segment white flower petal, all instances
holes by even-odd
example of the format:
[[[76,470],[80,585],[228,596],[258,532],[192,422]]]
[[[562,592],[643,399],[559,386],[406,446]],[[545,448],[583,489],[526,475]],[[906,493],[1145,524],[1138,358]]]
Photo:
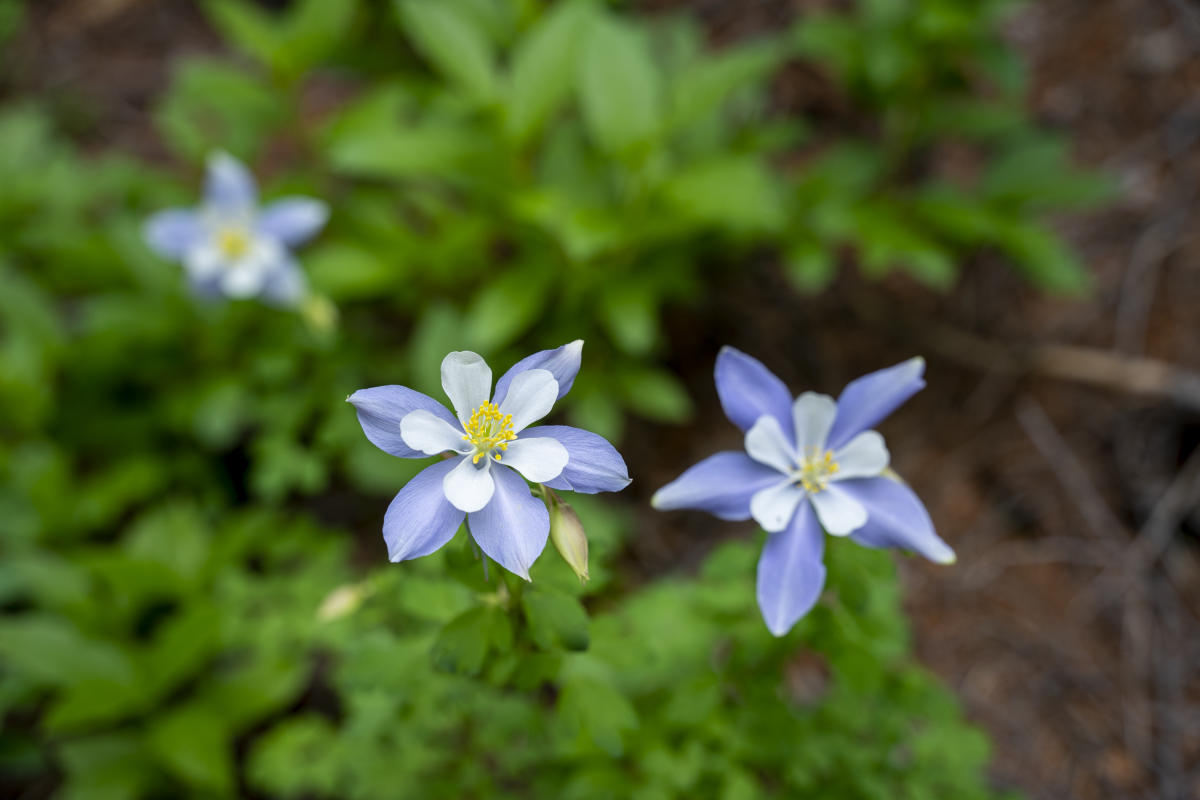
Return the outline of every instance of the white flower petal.
[[[456,428],[440,417],[426,410],[418,409],[408,413],[400,420],[400,435],[405,444],[411,448],[429,455],[434,455],[447,451],[462,453],[470,451],[472,447],[463,439],[463,431]]]
[[[550,371],[543,369],[531,369],[514,376],[499,410],[504,415],[511,414],[513,418],[513,431],[518,433],[526,427],[549,413],[558,397],[558,384]]]
[[[750,509],[752,517],[765,530],[770,533],[780,532],[786,528],[797,508],[804,498],[806,493],[804,489],[790,481],[784,481],[759,491],[751,498]]]
[[[186,252],[183,260],[184,266],[189,276],[194,280],[201,281],[214,278],[223,270],[225,262],[220,250],[214,241],[210,239],[204,239]]]
[[[773,416],[765,415],[757,420],[746,434],[744,440],[746,453],[756,461],[776,469],[785,474],[789,474],[797,467],[797,459],[791,443],[777,420]]]
[[[828,435],[837,413],[837,404],[831,396],[806,391],[796,399],[792,407],[793,420],[796,432],[798,453],[803,454],[814,448],[823,452]]]
[[[868,519],[867,511],[861,503],[848,493],[832,484],[825,489],[809,496],[823,528],[831,535],[844,536],[865,525]]]
[[[473,463],[471,457],[465,455],[456,467],[446,475],[443,481],[443,490],[450,503],[460,510],[468,513],[478,511],[486,506],[491,499],[495,490],[495,484],[490,471],[491,460],[483,457],[478,464]]]
[[[221,289],[227,296],[238,299],[251,297],[259,293],[265,284],[269,273],[257,265],[243,265],[231,267],[221,276],[220,283]]]
[[[465,425],[474,411],[488,401],[491,387],[492,372],[482,357],[471,351],[453,351],[446,356],[441,365],[441,375],[442,385],[460,421]]]
[[[561,474],[569,459],[569,455],[565,446],[556,439],[548,437],[534,437],[526,439],[518,439],[509,443],[506,451],[495,453],[499,463],[515,469],[527,479],[536,483],[542,483],[553,480]]]
[[[839,470],[830,477],[834,481],[851,478],[874,477],[878,476],[888,467],[890,456],[882,436],[876,431],[868,431],[857,435],[834,454],[834,458]]]

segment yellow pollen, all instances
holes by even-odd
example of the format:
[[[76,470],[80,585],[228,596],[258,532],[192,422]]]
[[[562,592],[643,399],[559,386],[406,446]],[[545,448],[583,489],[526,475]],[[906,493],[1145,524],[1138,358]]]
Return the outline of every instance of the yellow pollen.
[[[497,404],[488,402],[481,405],[472,414],[465,427],[466,434],[461,438],[469,443],[476,449],[471,461],[477,464],[480,459],[496,450],[500,450],[494,456],[498,462],[501,458],[501,453],[507,449],[507,443],[518,438],[513,431],[512,414],[502,415]]]
[[[795,481],[808,491],[814,493],[824,490],[828,485],[832,476],[838,472],[839,466],[834,460],[833,452],[827,450],[823,452],[814,446],[801,456],[799,468],[793,475]]]
[[[236,228],[224,228],[219,233],[217,239],[218,247],[223,255],[229,259],[236,259],[246,255],[250,248],[250,238],[243,230]]]

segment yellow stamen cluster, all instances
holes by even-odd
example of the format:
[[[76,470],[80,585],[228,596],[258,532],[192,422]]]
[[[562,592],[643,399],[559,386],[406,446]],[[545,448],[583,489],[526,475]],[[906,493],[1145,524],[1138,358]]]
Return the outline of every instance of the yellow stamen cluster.
[[[245,231],[235,227],[221,229],[217,237],[218,248],[227,259],[237,259],[247,254],[251,244],[250,238]]]
[[[839,466],[834,460],[834,455],[832,451],[821,452],[818,448],[811,448],[801,458],[799,468],[794,475],[796,481],[807,491],[813,493],[821,491],[827,487],[832,476],[838,472]]]
[[[471,462],[476,463],[494,449],[506,450],[508,442],[516,439],[517,435],[513,431],[512,414],[505,415],[501,413],[497,404],[488,402],[481,405],[475,410],[465,426],[466,435],[461,438],[474,446],[475,452]],[[502,457],[498,452],[494,457],[499,461]]]

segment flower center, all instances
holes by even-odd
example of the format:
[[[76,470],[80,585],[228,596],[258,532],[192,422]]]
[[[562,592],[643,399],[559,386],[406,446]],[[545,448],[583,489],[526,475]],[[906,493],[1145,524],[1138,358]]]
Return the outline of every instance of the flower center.
[[[824,490],[828,485],[833,475],[839,471],[839,465],[834,460],[834,452],[827,450],[822,452],[819,448],[814,447],[808,449],[801,457],[798,469],[793,473],[793,481],[799,484],[810,493],[814,493]]]
[[[222,228],[217,237],[217,244],[220,251],[225,258],[232,260],[241,258],[247,254],[251,245],[251,239],[243,229],[231,228]]]
[[[481,405],[473,413],[465,426],[465,434],[462,439],[470,443],[476,450],[471,462],[476,463],[485,455],[489,454],[493,449],[506,450],[508,442],[518,438],[513,429],[512,414],[502,415],[497,404],[488,402]],[[498,452],[495,456],[496,460],[500,460],[501,456]]]

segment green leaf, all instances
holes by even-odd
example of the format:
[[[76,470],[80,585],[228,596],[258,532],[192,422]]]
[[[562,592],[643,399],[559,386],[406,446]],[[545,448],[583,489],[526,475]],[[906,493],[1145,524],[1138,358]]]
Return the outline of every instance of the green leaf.
[[[377,251],[360,245],[339,241],[326,243],[315,248],[305,256],[305,265],[314,288],[336,301],[368,298],[379,295],[391,287],[403,273]]]
[[[538,647],[547,650],[562,648],[570,650],[586,650],[589,644],[588,619],[586,611],[577,599],[563,592],[545,587],[539,584],[527,589],[522,597],[522,606],[531,636]]]
[[[171,90],[157,114],[156,122],[166,141],[177,154],[194,162],[200,162],[213,150],[222,149],[245,158],[258,151],[267,135],[287,117],[286,97],[265,84],[258,76],[220,61],[195,59],[184,61],[173,79]]]
[[[153,698],[147,694],[145,687],[135,682],[119,682],[103,679],[89,679],[71,683],[55,701],[43,719],[47,730],[59,735],[113,722],[142,712],[149,707]]]
[[[282,33],[278,20],[255,5],[241,0],[205,0],[204,9],[210,20],[226,39],[252,57],[269,66],[275,66],[281,45]]]
[[[130,685],[135,683],[136,676],[132,660],[120,648],[109,642],[88,638],[66,620],[48,615],[29,614],[0,622],[0,661],[4,662],[6,669],[42,685],[62,686],[91,681]]]
[[[338,795],[337,731],[327,720],[311,714],[289,718],[274,726],[262,736],[255,739],[249,757],[248,775],[253,785],[274,795],[289,797],[303,796],[313,793],[332,797]]]
[[[630,280],[613,283],[608,291],[604,294],[600,305],[601,321],[613,342],[623,351],[633,355],[646,356],[652,351],[658,339],[659,323],[655,287]]]
[[[761,41],[732,47],[723,52],[701,59],[682,71],[673,86],[671,108],[671,125],[676,128],[684,128],[720,107],[737,90],[759,84],[778,66],[787,53],[776,41]]]
[[[466,314],[465,338],[474,347],[482,351],[494,351],[512,342],[532,325],[543,310],[551,276],[534,266],[522,269],[512,269],[487,283],[474,296]]]
[[[149,680],[143,691],[162,694],[202,671],[221,646],[221,616],[216,607],[198,600],[162,624],[144,658],[144,668]]]
[[[199,790],[228,794],[233,788],[232,735],[224,721],[212,711],[193,705],[174,710],[155,719],[146,732],[146,745],[157,761],[169,772],[189,785]]]
[[[440,70],[447,79],[458,84],[479,102],[490,102],[496,94],[496,79],[493,54],[486,34],[476,25],[476,20],[452,0],[397,0],[396,5],[400,21],[420,52]]]
[[[638,727],[638,718],[633,706],[625,696],[606,682],[595,678],[578,676],[571,678],[563,688],[559,698],[559,713],[575,723],[591,740],[599,748],[614,758],[623,755],[626,735]]]
[[[66,800],[124,800],[141,796],[148,777],[142,749],[138,741],[129,734],[111,733],[93,737],[63,741],[58,744],[59,757],[67,776],[66,784],[58,796]]]
[[[348,175],[372,178],[401,179],[430,176],[462,178],[472,160],[481,152],[483,145],[477,133],[463,127],[444,123],[425,123],[406,125],[395,119],[388,128],[364,128],[347,131],[335,136],[328,145],[327,154],[334,169]]]
[[[784,255],[784,266],[787,276],[798,290],[805,293],[816,293],[827,287],[836,275],[836,263],[833,251],[828,247],[815,240],[809,239],[798,239],[788,246]]]
[[[1047,291],[1066,294],[1079,294],[1088,290],[1092,283],[1091,277],[1074,252],[1058,236],[1033,223],[1014,222],[997,228],[996,234],[996,244],[1012,258],[1017,268],[1029,278],[1034,284]]]
[[[1107,176],[1074,170],[1070,166],[1066,142],[1052,138],[1033,137],[1012,147],[990,163],[981,185],[984,197],[991,203],[1029,209],[1084,209],[1094,206],[1113,195],[1113,183]]]
[[[675,209],[691,219],[735,232],[763,232],[780,230],[786,221],[782,202],[782,191],[763,160],[748,156],[730,156],[693,166],[668,181],[664,188],[667,199]]]
[[[205,708],[220,714],[223,721],[230,729],[239,732],[291,703],[305,687],[310,665],[286,655],[269,655],[261,651],[213,676],[205,685],[198,698]]]
[[[434,666],[440,670],[456,674],[475,675],[481,671],[488,649],[490,635],[488,627],[489,617],[487,610],[481,607],[476,607],[461,614],[443,627],[433,645],[431,655]]]
[[[318,65],[347,37],[358,9],[359,0],[340,0],[333,2],[326,0],[301,0],[287,16],[285,38],[280,67],[290,75],[295,76]]]
[[[578,46],[590,5],[569,0],[555,5],[522,37],[513,54],[508,104],[507,130],[510,137],[519,142],[527,141],[546,121],[567,99],[576,69]]]
[[[648,43],[640,31],[610,16],[596,14],[588,21],[577,78],[584,116],[589,132],[599,147],[608,153],[622,155],[650,142],[661,127],[660,76],[650,54]]]
[[[682,423],[691,416],[693,408],[690,396],[678,377],[665,371],[651,368],[641,368],[626,373],[621,376],[620,391],[627,406],[636,413],[654,421],[670,423]]]

